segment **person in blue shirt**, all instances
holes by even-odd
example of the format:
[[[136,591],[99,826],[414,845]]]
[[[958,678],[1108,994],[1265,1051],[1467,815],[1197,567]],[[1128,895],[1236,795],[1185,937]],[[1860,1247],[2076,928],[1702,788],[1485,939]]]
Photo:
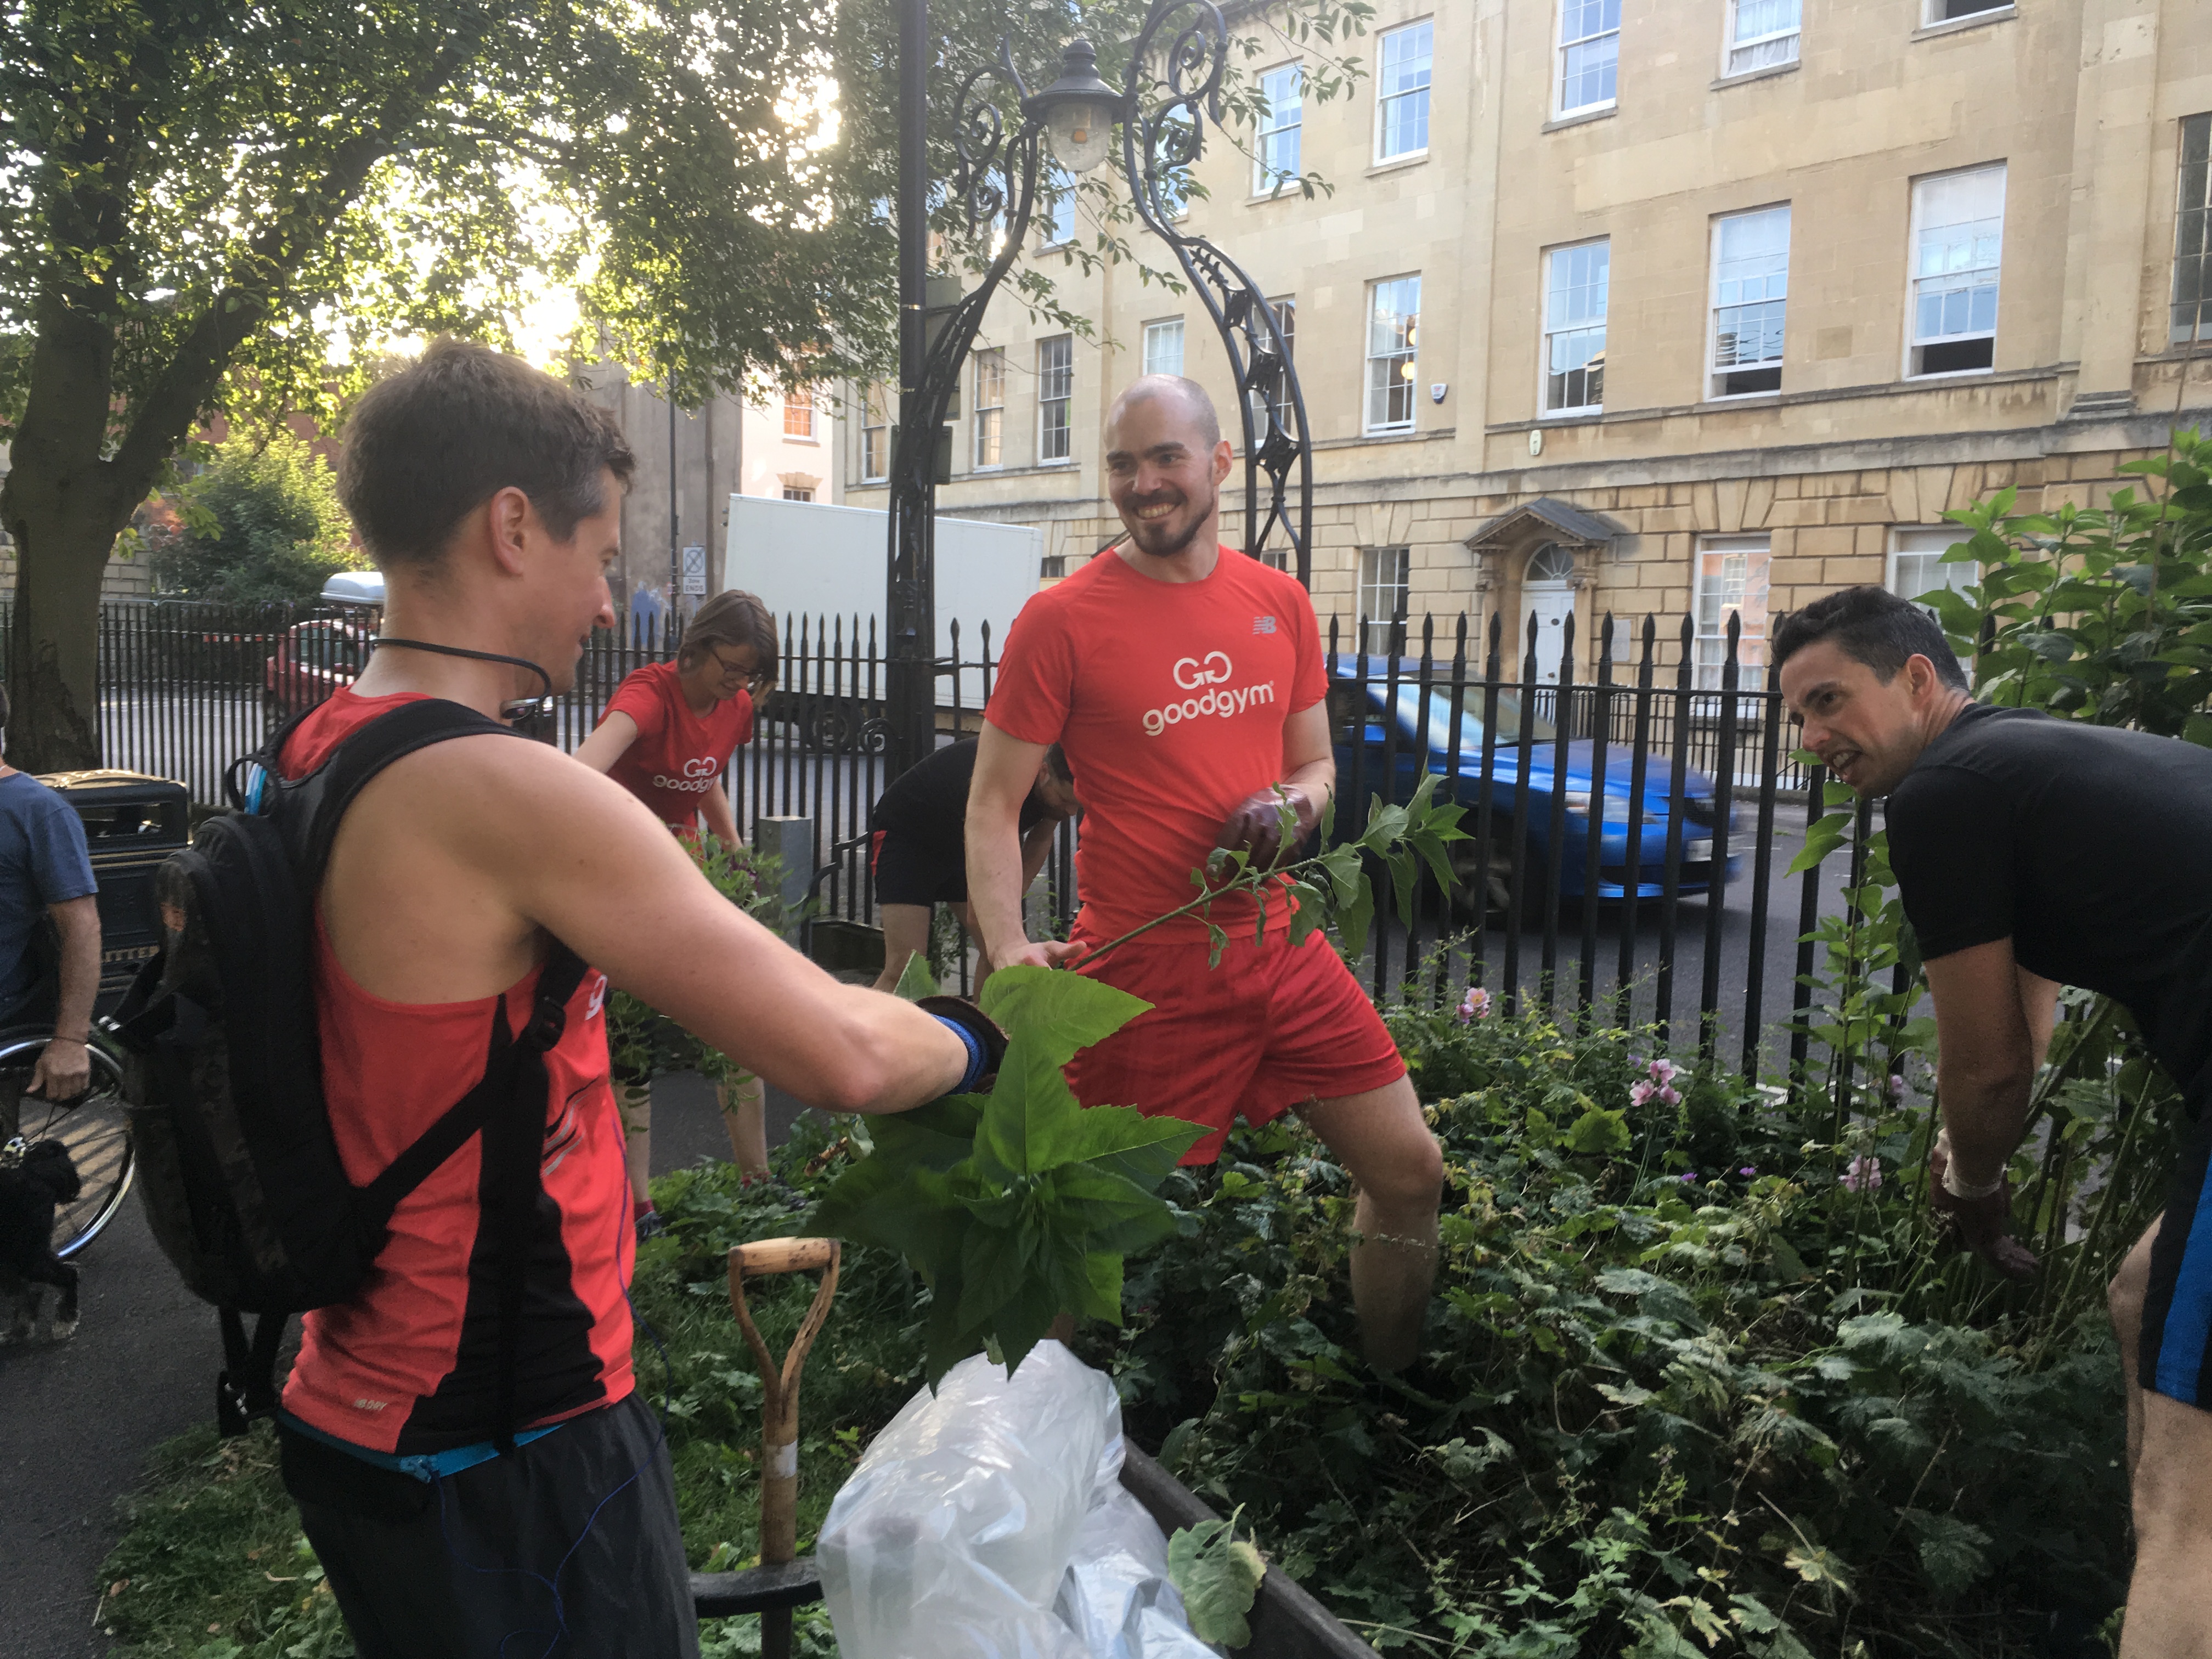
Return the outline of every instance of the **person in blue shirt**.
[[[101,938],[94,876],[82,823],[76,812],[53,790],[4,762],[4,732],[9,713],[4,690],[0,690],[0,1025],[52,1022],[54,1035],[38,1060],[26,1092],[53,1100],[68,1100],[83,1093],[90,1081],[90,1060],[86,1047],[100,975]],[[41,963],[32,946],[41,913],[52,918],[61,944],[58,981],[42,981]]]

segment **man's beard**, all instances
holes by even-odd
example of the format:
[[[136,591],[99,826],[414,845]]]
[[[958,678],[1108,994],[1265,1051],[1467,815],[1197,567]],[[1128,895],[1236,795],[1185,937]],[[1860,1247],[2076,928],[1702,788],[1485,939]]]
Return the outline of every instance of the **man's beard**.
[[[1172,559],[1188,550],[1211,514],[1218,499],[1218,492],[1192,517],[1188,529],[1170,543],[1155,544],[1146,533],[1152,527],[1140,521],[1132,530],[1132,537],[1141,551],[1151,556]]]

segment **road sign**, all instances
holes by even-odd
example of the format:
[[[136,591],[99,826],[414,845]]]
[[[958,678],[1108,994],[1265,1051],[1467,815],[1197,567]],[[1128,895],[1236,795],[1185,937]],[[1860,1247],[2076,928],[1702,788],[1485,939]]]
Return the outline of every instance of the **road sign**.
[[[683,547],[681,553],[681,592],[686,595],[704,596],[708,590],[708,577],[706,549],[699,544]]]

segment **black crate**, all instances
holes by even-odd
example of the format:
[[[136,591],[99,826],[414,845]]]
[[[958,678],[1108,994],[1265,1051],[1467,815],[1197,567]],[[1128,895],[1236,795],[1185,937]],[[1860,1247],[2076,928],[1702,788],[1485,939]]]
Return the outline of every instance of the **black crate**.
[[[39,779],[69,802],[82,821],[98,890],[97,901],[102,931],[100,994],[103,1000],[126,988],[140,965],[159,951],[164,936],[155,895],[155,872],[168,854],[189,844],[189,793],[183,784],[126,770],[99,769],[47,775]]]

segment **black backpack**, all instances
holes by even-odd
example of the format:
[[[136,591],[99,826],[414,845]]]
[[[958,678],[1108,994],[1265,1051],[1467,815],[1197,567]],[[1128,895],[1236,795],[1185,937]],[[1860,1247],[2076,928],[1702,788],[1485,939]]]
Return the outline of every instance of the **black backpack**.
[[[143,969],[106,1028],[124,1049],[140,1189],[155,1236],[191,1291],[219,1309],[227,1364],[217,1382],[217,1428],[228,1437],[276,1410],[275,1362],[289,1316],[348,1300],[383,1247],[395,1206],[469,1139],[508,1111],[529,1131],[485,1138],[487,1156],[500,1143],[516,1149],[483,1182],[486,1236],[514,1242],[501,1258],[497,1442],[511,1449],[529,1219],[539,1199],[547,1079],[544,1055],[559,1040],[585,964],[556,941],[538,981],[532,1020],[514,1035],[500,1005],[482,1078],[372,1182],[358,1188],[347,1179],[326,1112],[313,983],[314,907],[339,822],[358,792],[392,761],[446,739],[479,733],[523,734],[453,702],[426,700],[405,703],[350,734],[315,772],[295,781],[283,777],[276,761],[299,717],[284,724],[256,754],[231,767],[225,788],[237,811],[203,823],[191,847],[170,855],[157,875],[165,948]],[[258,1316],[250,1341],[242,1316]]]

